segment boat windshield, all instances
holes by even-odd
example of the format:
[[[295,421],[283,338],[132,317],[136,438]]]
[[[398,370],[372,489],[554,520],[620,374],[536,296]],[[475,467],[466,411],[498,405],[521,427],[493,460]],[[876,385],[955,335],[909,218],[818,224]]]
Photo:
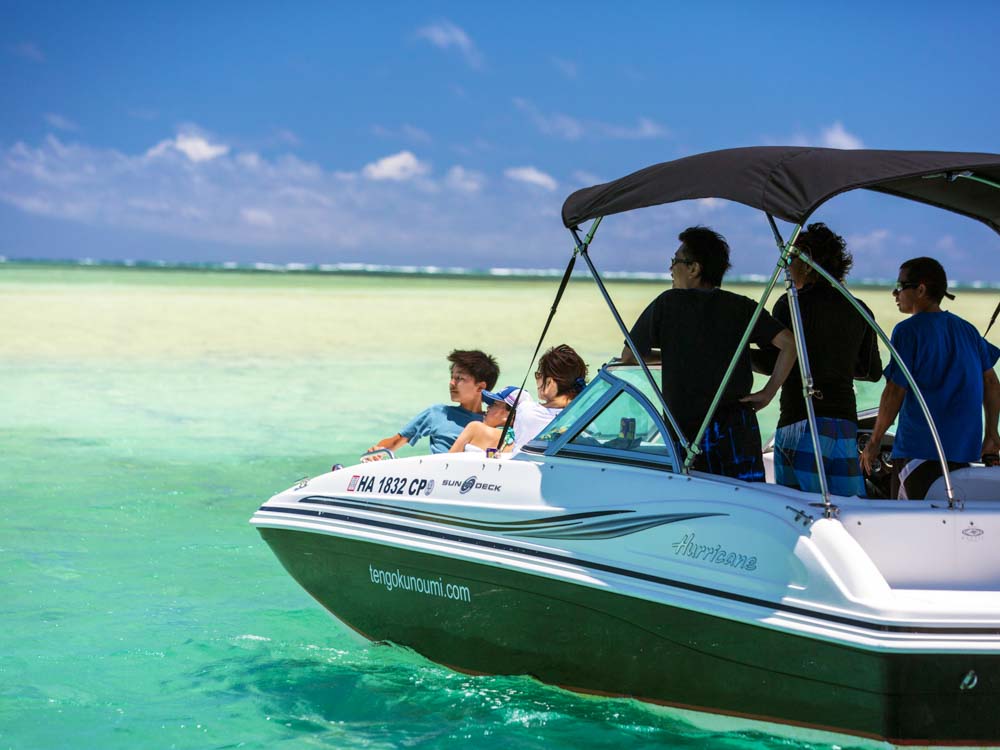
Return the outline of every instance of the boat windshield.
[[[652,405],[657,397],[652,386],[639,366],[620,366],[603,369],[585,390],[540,434],[526,446],[531,451],[585,458],[620,461],[673,469],[677,459],[672,442],[663,440],[667,431],[658,409]]]

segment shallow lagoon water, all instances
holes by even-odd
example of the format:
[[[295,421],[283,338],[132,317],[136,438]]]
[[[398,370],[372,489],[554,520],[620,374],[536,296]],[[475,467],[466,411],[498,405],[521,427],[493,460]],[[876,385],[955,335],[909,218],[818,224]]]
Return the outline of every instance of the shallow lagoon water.
[[[483,346],[501,359],[503,383],[520,383],[555,291],[556,281],[418,279],[24,267],[0,265],[0,483],[6,510],[0,529],[5,594],[0,599],[0,748],[460,747],[471,741],[484,748],[720,747],[725,748],[821,747],[771,734],[701,730],[670,714],[630,701],[577,696],[522,677],[471,677],[437,666],[401,648],[369,645],[334,620],[289,578],[246,520],[266,497],[337,462],[349,463],[376,438],[393,433],[415,410],[446,397],[447,350]],[[547,341],[577,346],[593,369],[620,348],[620,339],[592,284],[573,283]],[[635,283],[611,285],[626,320],[632,319],[660,287]],[[993,310],[995,295],[966,293],[954,309],[977,322]],[[897,317],[884,290],[865,295],[888,328]]]

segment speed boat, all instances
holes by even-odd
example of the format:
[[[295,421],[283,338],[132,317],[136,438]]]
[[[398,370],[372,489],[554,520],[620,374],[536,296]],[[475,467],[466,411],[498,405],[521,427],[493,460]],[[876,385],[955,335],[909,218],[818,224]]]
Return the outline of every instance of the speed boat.
[[[266,501],[250,520],[292,577],[338,619],[370,640],[410,647],[435,662],[466,673],[524,675],[580,693],[627,697],[690,711],[908,745],[979,746],[1000,743],[1000,469],[979,466],[948,472],[922,502],[856,498],[803,492],[768,483],[749,483],[691,470],[691,449],[662,400],[655,367],[606,365],[561,415],[512,458],[487,458],[480,454],[441,454],[359,464],[308,479]],[[962,213],[1000,229],[1000,155],[769,147],[715,152],[663,164],[569,196],[562,217],[576,240],[573,256],[585,259],[626,337],[626,331],[587,252],[595,230],[604,216],[654,204],[709,196],[737,200],[767,213],[795,225],[766,291],[761,307],[792,254],[798,229],[827,198],[856,187],[885,192]],[[577,226],[593,221],[585,240]]]

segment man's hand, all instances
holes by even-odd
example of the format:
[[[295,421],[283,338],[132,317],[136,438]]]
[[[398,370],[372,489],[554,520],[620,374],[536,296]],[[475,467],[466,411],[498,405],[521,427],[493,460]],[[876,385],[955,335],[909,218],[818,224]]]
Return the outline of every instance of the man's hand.
[[[759,411],[765,408],[774,398],[776,390],[766,387],[758,391],[750,394],[739,401],[745,403],[751,406],[755,411]]]
[[[869,440],[864,449],[859,456],[859,464],[866,475],[870,476],[873,472],[872,468],[875,461],[878,460],[879,455],[880,443],[873,440]]]
[[[896,419],[907,391],[890,379],[886,384],[881,395],[878,412],[870,438],[864,450],[859,456],[859,464],[866,474],[871,474],[873,463],[878,457],[882,440],[888,429]]]

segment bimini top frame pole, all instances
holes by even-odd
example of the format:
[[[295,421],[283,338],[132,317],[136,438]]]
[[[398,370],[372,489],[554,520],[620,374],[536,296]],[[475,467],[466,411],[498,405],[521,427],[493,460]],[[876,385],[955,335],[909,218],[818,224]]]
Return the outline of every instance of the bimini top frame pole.
[[[698,431],[688,447],[687,456],[685,460],[685,469],[689,471],[696,458],[697,454],[701,452],[700,445],[701,440],[721,400],[723,394],[741,357],[748,345],[750,337],[763,309],[775,286],[778,276],[787,265],[790,249],[796,239],[801,228],[799,224],[794,230],[788,244],[784,249],[746,328]]]
[[[813,400],[816,392],[810,366],[797,290],[792,277],[789,263],[785,266],[786,290],[796,348],[797,358],[813,451],[824,509],[825,518],[832,518],[836,512],[831,502],[828,482],[826,474]],[[796,254],[794,243],[801,229],[801,224],[795,227],[792,241],[786,244],[783,240],[773,217],[766,214],[778,247],[784,256]]]
[[[651,372],[632,339],[629,332],[588,253],[589,245],[602,217],[597,217],[591,227],[585,240],[581,241],[577,227],[571,227],[570,231],[576,243],[576,253],[584,259],[602,295],[622,333],[628,347],[650,383],[659,400],[665,418],[684,450],[688,450],[688,444],[677,422],[667,406],[661,390],[661,384],[657,383]]]
[[[927,151],[847,150],[788,146],[772,146],[729,149],[699,154],[650,166],[618,179],[576,191],[565,200],[562,211],[563,224],[573,232],[579,250],[581,243],[575,230],[582,222],[636,209],[691,199],[720,198],[738,202],[796,225],[787,245],[778,240],[782,255],[722,383],[724,388],[747,344],[752,329],[782,269],[787,269],[798,234],[814,211],[834,197],[850,190],[865,189],[927,204],[981,221],[1000,234],[995,189],[1000,189],[1000,154]],[[886,335],[839,283],[803,255],[801,259],[825,278],[847,298],[888,347],[912,387],[931,428],[942,462],[950,503],[954,505],[953,492],[939,438],[920,391]],[[676,430],[686,451],[685,472],[693,465],[698,445],[721,398],[721,387],[692,443],[684,444],[680,430]],[[636,359],[643,364],[588,256],[583,254]],[[807,363],[803,372],[806,390],[810,375]],[[664,412],[674,430],[676,425],[667,408]],[[791,309],[797,310],[796,298],[789,294]],[[797,344],[804,350],[801,333],[796,334]],[[809,421],[815,435],[815,417]],[[806,391],[807,414],[811,403]],[[796,323],[801,330],[800,314]]]
[[[848,291],[842,284],[806,254],[794,251],[793,254],[814,270],[842,294],[875,332],[887,347],[893,360],[898,364],[927,421],[940,461],[949,502],[949,508],[955,508],[954,493],[947,461],[938,431],[927,404],[913,376],[889,338],[877,324],[872,317]]]

